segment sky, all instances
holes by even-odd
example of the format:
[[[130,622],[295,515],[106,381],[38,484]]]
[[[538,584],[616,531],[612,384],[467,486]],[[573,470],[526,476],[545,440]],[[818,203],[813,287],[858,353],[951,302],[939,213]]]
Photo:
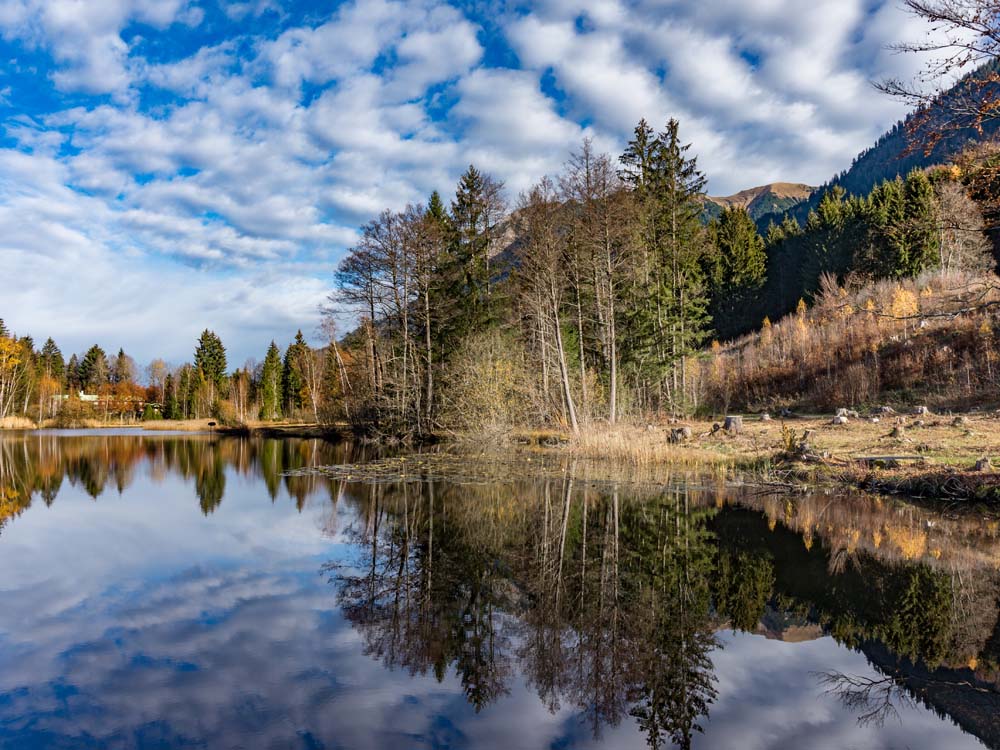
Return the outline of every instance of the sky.
[[[675,116],[716,196],[775,181],[823,184],[906,112],[871,87],[871,80],[915,75],[922,61],[887,50],[892,41],[923,39],[925,26],[886,0],[722,0],[455,0],[285,2],[270,0],[0,0],[0,315],[17,334],[54,338],[67,356],[98,342],[109,352],[123,348],[142,363],[159,356],[176,365],[191,359],[198,333],[209,327],[222,336],[232,368],[262,356],[272,338],[284,347],[299,328],[313,342],[336,263],[357,239],[358,227],[381,211],[423,202],[435,188],[447,197],[470,162],[504,182],[511,200],[544,175],[556,173],[585,137],[607,153],[619,154],[639,118],[658,126]]]

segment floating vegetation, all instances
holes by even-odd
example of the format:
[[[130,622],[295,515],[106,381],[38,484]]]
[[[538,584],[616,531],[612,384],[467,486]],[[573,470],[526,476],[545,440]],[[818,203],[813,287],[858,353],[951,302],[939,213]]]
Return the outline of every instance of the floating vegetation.
[[[706,467],[697,471],[687,467],[682,471],[670,466],[647,467],[623,466],[607,462],[583,460],[552,453],[511,451],[469,454],[439,451],[377,458],[365,463],[332,465],[299,469],[285,475],[320,474],[332,479],[363,483],[433,482],[442,481],[457,484],[496,484],[530,480],[567,478],[594,485],[612,485],[626,483],[635,486],[643,485],[660,487],[684,483],[690,487],[699,484],[704,488],[726,482],[726,472],[718,467]]]

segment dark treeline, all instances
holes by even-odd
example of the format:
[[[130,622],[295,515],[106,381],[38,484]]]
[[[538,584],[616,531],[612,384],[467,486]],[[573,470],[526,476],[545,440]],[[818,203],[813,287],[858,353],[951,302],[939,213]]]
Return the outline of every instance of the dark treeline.
[[[317,422],[338,419],[342,408],[342,381],[336,345],[312,348],[299,330],[284,352],[272,340],[261,362],[250,361],[230,372],[225,348],[219,336],[207,328],[198,338],[191,363],[173,367],[159,357],[142,369],[122,348],[112,356],[96,343],[82,354],[71,354],[67,359],[51,337],[39,348],[31,336],[16,336],[0,321],[0,418],[22,415],[40,423],[51,418],[58,424],[77,424],[92,420],[216,419],[233,424],[288,418]]]
[[[388,433],[432,431],[440,427],[484,431],[528,424],[557,424],[578,432],[582,423],[658,414],[691,412],[705,406],[706,387],[703,364],[708,343],[750,332],[812,300],[825,278],[848,286],[913,277],[928,269],[985,271],[993,267],[981,213],[959,166],[920,171],[879,184],[866,196],[849,196],[838,186],[828,191],[802,225],[788,216],[762,237],[745,208],[728,208],[707,224],[702,220],[705,180],[673,120],[659,134],[641,121],[624,153],[613,158],[584,143],[555,178],[545,178],[507,206],[501,183],[470,166],[448,207],[436,192],[425,206],[385,212],[362,228],[362,238],[337,269],[336,306],[354,311],[361,324],[341,342],[350,364],[343,369],[346,415],[359,426]]]

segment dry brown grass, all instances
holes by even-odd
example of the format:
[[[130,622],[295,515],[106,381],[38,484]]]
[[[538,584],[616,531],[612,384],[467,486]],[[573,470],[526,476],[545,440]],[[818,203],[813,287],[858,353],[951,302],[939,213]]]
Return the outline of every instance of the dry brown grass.
[[[705,390],[702,407],[714,411],[774,409],[784,404],[826,410],[884,403],[910,405],[923,402],[941,408],[966,408],[971,405],[995,402],[1000,378],[1000,279],[992,275],[931,273],[916,279],[883,282],[848,291],[827,278],[815,304],[724,346],[714,345],[699,374]]]
[[[21,430],[36,429],[37,425],[31,420],[23,417],[13,416],[0,418],[0,430]]]
[[[211,422],[218,426],[217,420],[205,419],[193,420],[153,420],[140,422],[140,426],[145,430],[156,431],[208,431],[213,428],[208,425]]]
[[[863,419],[852,419],[845,425],[831,425],[831,416],[818,416],[763,422],[752,416],[745,417],[743,433],[731,435],[722,430],[713,431],[713,422],[687,421],[693,432],[692,440],[681,444],[670,444],[668,437],[673,426],[659,427],[590,425],[575,438],[566,437],[566,446],[559,449],[581,458],[607,460],[637,465],[670,464],[681,466],[735,466],[761,463],[777,459],[784,450],[783,426],[794,432],[797,441],[807,429],[813,431],[808,440],[814,454],[827,456],[832,463],[849,462],[861,456],[921,455],[933,466],[970,469],[980,457],[993,456],[1000,470],[1000,416],[989,414],[968,414],[964,425],[953,426],[951,416],[888,417],[875,424]],[[891,436],[898,419],[903,421],[903,437]]]

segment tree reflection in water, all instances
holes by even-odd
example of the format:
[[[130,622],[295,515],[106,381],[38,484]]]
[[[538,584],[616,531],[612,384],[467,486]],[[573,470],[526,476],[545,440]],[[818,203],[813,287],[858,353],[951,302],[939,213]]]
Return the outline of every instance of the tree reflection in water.
[[[403,667],[415,674],[455,672],[477,712],[508,692],[509,679],[521,673],[551,712],[567,706],[583,717],[595,737],[631,716],[656,748],[670,743],[687,748],[706,720],[716,695],[711,653],[722,646],[715,633],[725,628],[768,633],[767,618],[796,623],[815,622],[840,642],[864,651],[879,670],[869,645],[877,641],[897,657],[932,671],[961,665],[978,694],[996,689],[979,684],[996,673],[995,659],[973,676],[968,664],[987,657],[989,636],[996,625],[996,567],[972,577],[960,562],[983,557],[990,539],[974,539],[975,550],[963,549],[956,539],[919,562],[890,547],[844,549],[837,540],[855,536],[818,515],[816,505],[790,509],[783,498],[783,524],[772,523],[761,496],[728,495],[721,505],[714,494],[683,488],[653,492],[623,485],[598,488],[576,478],[570,466],[564,478],[484,484],[407,481],[350,486],[360,520],[346,532],[361,554],[356,560],[328,568],[347,616],[362,635],[368,652],[389,667]],[[900,540],[908,527],[899,505],[884,511],[879,526]],[[913,699],[915,681],[891,678],[887,694]],[[858,522],[859,500],[845,497],[850,524]],[[870,718],[860,701],[854,704],[863,719]],[[811,520],[796,528],[797,513]],[[912,527],[925,523],[917,512]]]
[[[572,707],[595,737],[625,721],[636,721],[654,748],[669,743],[685,747],[706,722],[717,693],[711,653],[721,647],[717,633],[730,629],[789,639],[825,635],[864,653],[882,678],[829,674],[825,678],[865,720],[882,718],[903,700],[925,703],[993,744],[1000,744],[1000,626],[997,617],[1000,524],[973,514],[947,517],[915,505],[846,494],[793,497],[728,489],[696,490],[689,486],[662,489],[589,482],[568,462],[560,478],[464,483],[441,481],[350,483],[308,470],[316,466],[365,462],[365,451],[315,440],[224,439],[213,436],[59,436],[40,434],[0,438],[0,532],[35,501],[51,504],[66,481],[94,498],[127,488],[143,465],[153,479],[175,473],[191,481],[202,512],[212,515],[225,505],[227,477],[260,476],[273,502],[283,487],[300,511],[311,496],[349,504],[354,522],[344,532],[357,558],[328,568],[344,613],[363,638],[368,655],[414,674],[456,675],[469,703],[479,712],[509,693],[513,680],[522,676],[549,710]]]

